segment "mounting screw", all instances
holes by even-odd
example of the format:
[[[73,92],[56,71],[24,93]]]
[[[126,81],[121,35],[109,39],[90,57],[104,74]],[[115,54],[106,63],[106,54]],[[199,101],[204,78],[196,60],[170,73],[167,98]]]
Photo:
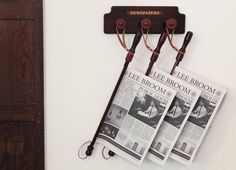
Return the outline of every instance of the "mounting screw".
[[[119,29],[124,29],[126,25],[126,21],[124,19],[120,18],[116,20],[116,27]]]
[[[167,20],[166,21],[166,25],[168,29],[173,30],[177,27],[177,23],[176,19],[172,18],[171,18]]]
[[[147,18],[143,19],[141,21],[141,27],[144,29],[148,30],[151,26],[151,20]]]

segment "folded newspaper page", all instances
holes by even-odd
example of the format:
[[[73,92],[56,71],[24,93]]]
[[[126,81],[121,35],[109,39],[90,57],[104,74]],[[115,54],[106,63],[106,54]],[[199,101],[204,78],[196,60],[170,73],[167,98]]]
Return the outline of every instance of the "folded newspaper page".
[[[118,155],[136,164],[136,165],[140,165],[144,159],[160,125],[163,120],[172,101],[176,93],[176,91],[167,86],[156,81],[132,69],[128,69],[126,72],[106,118],[98,136],[97,141],[114,152]]]
[[[170,155],[170,157],[186,165],[190,165],[210,125],[226,93],[225,89],[211,82],[178,67],[177,67],[173,75],[179,79],[184,81],[196,87],[202,91],[201,95],[194,108],[180,135]]]
[[[165,117],[156,135],[147,155],[147,158],[161,165],[164,165],[168,158],[182,130],[200,95],[201,91],[194,87],[163,71],[156,69],[150,73],[150,77],[165,85],[166,85],[176,90],[177,92]]]

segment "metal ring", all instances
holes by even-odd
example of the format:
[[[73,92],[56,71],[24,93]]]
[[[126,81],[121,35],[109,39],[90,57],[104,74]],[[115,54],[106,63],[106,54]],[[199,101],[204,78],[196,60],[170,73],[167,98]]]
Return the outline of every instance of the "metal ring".
[[[105,160],[107,160],[111,158],[111,156],[107,157],[105,156],[104,152],[106,148],[107,147],[103,147],[102,151],[102,155]]]

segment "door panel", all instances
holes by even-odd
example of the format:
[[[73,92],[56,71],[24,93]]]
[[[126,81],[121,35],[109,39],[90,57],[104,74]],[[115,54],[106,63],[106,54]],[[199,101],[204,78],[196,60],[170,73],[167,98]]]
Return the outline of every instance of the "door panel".
[[[43,96],[43,39],[42,0],[5,0],[0,2],[0,81],[0,170],[44,170],[44,145]]]
[[[0,20],[0,42],[1,46],[0,47],[0,60],[1,64],[0,71],[0,80],[4,80],[4,83],[0,83],[0,103],[35,103],[34,96],[35,90],[34,69],[36,68],[33,61],[34,57],[32,52],[34,51],[33,46],[33,21],[19,20],[21,21],[13,20]]]
[[[12,123],[6,122],[8,123],[1,123],[0,130],[0,169],[3,170],[33,170],[35,169],[34,160],[34,153],[32,152],[34,149],[34,136],[31,134],[34,134],[33,130],[34,128],[34,124],[32,123]]]

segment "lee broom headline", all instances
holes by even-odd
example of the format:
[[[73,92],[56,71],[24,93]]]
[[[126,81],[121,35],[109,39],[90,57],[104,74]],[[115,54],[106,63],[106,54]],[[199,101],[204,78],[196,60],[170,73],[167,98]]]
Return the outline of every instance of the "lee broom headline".
[[[201,89],[204,91],[209,93],[215,96],[216,96],[215,94],[217,90],[209,85],[202,82],[198,80],[188,76],[183,73],[179,72],[177,72],[176,75],[176,77],[187,82],[192,85]],[[212,102],[216,103],[218,99],[208,95],[204,93],[203,92],[201,96],[205,98],[211,102]]]
[[[165,89],[162,87],[158,85],[153,83],[154,82],[151,82],[143,77],[140,76],[135,74],[136,73],[129,72],[128,74],[128,78],[130,78],[141,84],[149,87],[149,88],[153,89],[157,92],[164,95],[165,97],[167,94],[167,89]],[[146,94],[147,94],[165,103],[169,102],[166,99],[159,95],[151,93],[150,91],[144,89]]]
[[[174,89],[179,90],[177,91],[182,92],[188,95],[192,92],[192,89],[188,87],[187,87],[179,82],[177,82],[169,77],[167,77],[164,75],[160,73],[155,71],[155,72],[152,73],[152,78],[153,78],[160,81],[169,86],[173,88]],[[189,103],[193,102],[192,101],[189,97],[186,97],[182,95],[178,95],[178,94],[177,92],[178,97],[185,101]]]

